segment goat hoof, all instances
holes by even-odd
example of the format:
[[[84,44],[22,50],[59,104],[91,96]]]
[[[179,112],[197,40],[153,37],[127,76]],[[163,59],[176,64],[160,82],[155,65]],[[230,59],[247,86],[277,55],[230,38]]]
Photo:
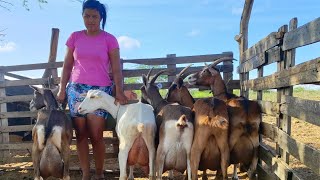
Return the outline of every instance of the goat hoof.
[[[43,178],[39,176],[40,177],[35,177],[34,180],[43,180]]]
[[[65,176],[64,175],[63,180],[70,180],[70,176],[68,175],[69,176]]]
[[[237,177],[232,177],[232,180],[239,180],[239,178]]]
[[[208,180],[207,176],[202,176],[202,180]]]

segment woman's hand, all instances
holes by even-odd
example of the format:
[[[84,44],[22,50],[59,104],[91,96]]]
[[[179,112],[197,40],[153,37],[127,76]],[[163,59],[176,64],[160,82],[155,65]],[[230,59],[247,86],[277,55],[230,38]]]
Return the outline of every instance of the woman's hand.
[[[58,102],[63,103],[65,102],[66,95],[66,91],[67,90],[63,89],[60,88],[57,94],[57,100]]]
[[[124,94],[123,92],[119,92],[119,94],[117,91],[115,101],[121,103],[119,104],[123,105],[128,103],[128,99],[127,98]]]

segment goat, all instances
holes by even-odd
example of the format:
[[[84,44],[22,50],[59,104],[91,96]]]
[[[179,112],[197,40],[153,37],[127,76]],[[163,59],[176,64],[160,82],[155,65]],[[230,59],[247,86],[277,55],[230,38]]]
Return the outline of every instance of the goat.
[[[44,88],[44,89],[31,86],[34,90],[34,96],[30,103],[30,111],[37,111],[38,109],[37,121],[35,125],[32,130],[33,143],[32,152],[32,157],[33,161],[34,171],[35,180],[40,180],[41,177],[45,179],[50,176],[59,178],[63,178],[63,180],[70,180],[69,171],[69,166],[70,146],[72,138],[72,126],[71,122],[63,111],[58,110],[58,105],[53,93],[50,89]]]
[[[133,165],[136,163],[144,167],[149,165],[149,178],[155,179],[154,167],[155,151],[154,139],[156,130],[156,124],[152,106],[140,102],[127,105],[123,105],[115,104],[115,98],[100,90],[89,90],[85,98],[78,108],[78,112],[82,114],[93,112],[98,109],[104,109],[110,113],[114,119],[117,119],[116,131],[119,139],[119,154],[120,180],[127,179],[126,167],[127,163],[130,167],[129,179],[134,179],[133,174]]]
[[[187,169],[188,179],[191,180],[191,173],[190,158],[191,148],[194,130],[193,127],[193,114],[190,108],[176,104],[170,104],[165,100],[161,96],[159,92],[158,88],[154,83],[158,76],[167,70],[163,70],[159,72],[149,81],[149,77],[151,73],[152,69],[151,68],[147,75],[148,76],[142,75],[143,81],[143,85],[141,88],[142,98],[141,96],[142,101],[146,102],[152,105],[155,110],[157,124],[159,135],[156,140],[159,144],[157,149],[156,164],[156,169],[158,178],[162,180],[162,173],[168,170],[176,170],[182,173]]]
[[[228,110],[230,118],[229,142],[230,152],[230,156],[231,164],[236,164],[240,163],[246,165],[244,166],[249,166],[247,173],[249,178],[253,178],[256,168],[258,160],[257,153],[258,155],[259,137],[259,133],[258,133],[261,120],[261,109],[259,105],[256,101],[252,101],[247,99],[243,97],[239,97],[233,94],[227,92],[225,84],[223,81],[218,69],[215,66],[223,61],[234,60],[230,58],[222,58],[217,60],[210,65],[206,66],[199,72],[193,74],[188,78],[189,84],[193,85],[210,86],[215,98],[218,98],[224,101],[228,104]],[[236,166],[234,166],[234,171],[233,178],[238,180]]]
[[[176,102],[182,105],[192,107],[195,112],[196,116],[195,121],[195,130],[194,139],[191,152],[191,157],[194,158],[191,163],[193,164],[192,169],[193,171],[192,176],[195,180],[197,176],[198,165],[199,163],[199,170],[203,170],[203,179],[207,179],[206,173],[206,169],[215,170],[222,168],[224,172],[223,173],[225,179],[227,174],[227,169],[229,157],[229,150],[227,142],[228,138],[228,118],[227,107],[224,102],[217,99],[210,100],[210,99],[197,100],[196,103],[188,90],[188,88],[183,85],[183,81],[184,77],[182,77],[183,73],[192,65],[189,65],[180,72],[172,83],[168,90],[167,97],[168,102]]]

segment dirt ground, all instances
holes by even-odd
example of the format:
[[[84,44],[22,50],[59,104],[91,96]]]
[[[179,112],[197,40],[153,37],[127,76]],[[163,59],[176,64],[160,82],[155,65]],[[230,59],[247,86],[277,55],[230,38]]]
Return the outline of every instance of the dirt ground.
[[[313,147],[319,150],[320,148],[320,127],[315,126],[305,122],[300,121],[294,118],[292,120],[292,137],[298,141],[304,143]],[[29,180],[33,179],[32,163],[28,162],[18,163],[0,164],[0,180]],[[308,168],[301,163],[296,159],[291,156],[289,165],[302,179],[313,180],[319,180],[320,176],[315,174]],[[118,164],[117,159],[105,159],[105,175],[106,179],[118,179],[119,173]],[[134,175],[135,179],[142,180],[147,179],[145,175],[136,167]],[[77,180],[81,179],[81,175],[80,171],[71,171],[71,179]],[[269,123],[275,124],[276,121],[275,118],[268,117],[264,117],[263,120]],[[276,146],[271,142],[264,138],[264,143],[266,143],[269,147],[273,148]],[[30,152],[26,151],[21,151],[23,152],[17,153],[20,156],[30,156]],[[208,171],[209,179],[214,179],[215,172]],[[248,179],[245,173],[238,173],[240,179]],[[184,175],[174,173],[176,179],[184,179]],[[71,164],[71,167],[78,166],[78,162],[76,158]],[[230,179],[232,174],[232,169],[230,165],[228,173]],[[10,167],[16,167],[16,170],[5,170]],[[106,133],[105,136],[110,136],[110,133]],[[167,174],[164,174],[164,179],[166,179]],[[90,168],[94,168],[93,162]],[[199,175],[203,174],[199,171]],[[201,179],[200,175],[198,179]],[[54,180],[54,178],[49,179]]]

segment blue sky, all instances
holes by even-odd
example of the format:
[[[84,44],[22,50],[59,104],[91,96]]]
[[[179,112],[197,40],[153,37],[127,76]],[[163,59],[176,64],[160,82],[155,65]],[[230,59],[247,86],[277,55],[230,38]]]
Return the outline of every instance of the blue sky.
[[[108,5],[108,16],[105,30],[115,35],[120,43],[121,50],[121,57],[127,59],[164,57],[168,54],[174,54],[182,56],[213,54],[232,51],[235,58],[239,59],[238,45],[234,38],[239,32],[239,26],[244,0],[128,0],[100,0]],[[51,35],[51,28],[60,28],[57,61],[63,61],[65,50],[65,43],[70,34],[75,31],[84,29],[81,13],[81,3],[75,0],[48,0],[48,4],[38,5],[37,0],[29,0],[30,12],[21,6],[21,0],[9,0],[14,4],[10,11],[0,8],[0,15],[1,19],[0,28],[6,35],[0,42],[0,66],[40,63],[47,62],[49,54],[49,46]],[[277,31],[279,27],[289,22],[291,18],[297,17],[300,26],[319,17],[320,1],[316,0],[255,0],[249,26],[249,47],[273,31]],[[297,64],[313,58],[319,57],[319,43],[306,48],[300,48],[297,52]],[[39,72],[20,73],[32,77],[39,76]]]

